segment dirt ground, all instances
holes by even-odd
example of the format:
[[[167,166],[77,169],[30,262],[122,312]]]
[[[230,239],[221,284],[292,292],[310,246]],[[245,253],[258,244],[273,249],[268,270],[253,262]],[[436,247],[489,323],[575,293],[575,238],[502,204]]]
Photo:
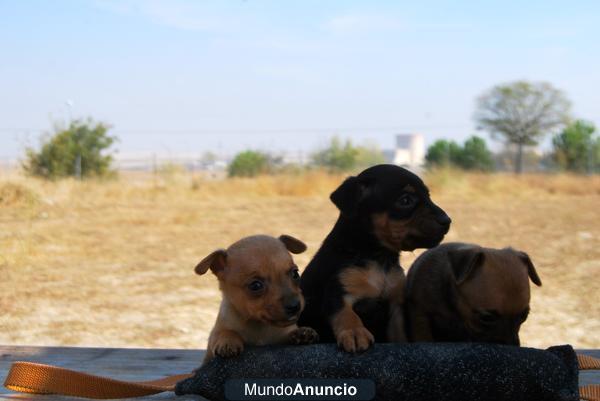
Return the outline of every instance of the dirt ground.
[[[258,233],[295,235],[307,243],[309,250],[295,259],[300,266],[305,266],[336,219],[338,213],[327,197],[343,177],[316,173],[296,176],[262,177],[257,179],[212,181],[185,174],[123,175],[116,181],[73,181],[45,182],[8,173],[0,174],[0,344],[186,348],[204,348],[217,311],[220,297],[215,279],[210,275],[199,277],[192,272],[196,263],[215,248],[226,246],[242,236]],[[454,221],[446,241],[474,242],[493,247],[511,246],[529,252],[544,284],[542,288],[532,287],[532,311],[521,332],[524,345],[542,347],[569,342],[579,348],[600,348],[600,177],[480,175],[442,171],[425,176],[435,201],[448,212]],[[402,254],[402,264],[407,269],[419,252]]]

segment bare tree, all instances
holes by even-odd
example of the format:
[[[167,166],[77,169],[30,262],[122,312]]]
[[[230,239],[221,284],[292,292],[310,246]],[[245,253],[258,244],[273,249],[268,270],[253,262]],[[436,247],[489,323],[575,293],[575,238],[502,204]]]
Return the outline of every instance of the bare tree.
[[[477,99],[477,107],[474,117],[478,125],[478,129],[487,130],[494,138],[503,137],[507,142],[517,145],[517,150],[515,165],[515,172],[519,174],[522,170],[523,148],[527,146],[536,145],[544,135],[563,126],[567,123],[571,104],[562,91],[545,82],[537,82],[518,81],[496,86],[486,92]]]

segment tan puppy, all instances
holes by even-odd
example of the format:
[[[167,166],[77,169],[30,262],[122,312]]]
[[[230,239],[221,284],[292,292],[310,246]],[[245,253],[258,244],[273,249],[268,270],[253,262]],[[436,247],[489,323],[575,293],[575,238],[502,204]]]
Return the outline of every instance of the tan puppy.
[[[302,344],[312,343],[318,341],[318,335],[313,329],[306,327],[297,328],[296,322],[304,306],[304,299],[299,286],[300,280],[298,269],[289,252],[296,254],[306,251],[306,245],[298,239],[285,235],[276,238],[264,235],[256,235],[244,238],[231,245],[227,250],[220,249],[213,252],[202,260],[194,269],[197,274],[202,275],[210,269],[217,276],[223,297],[217,319],[209,337],[204,363],[216,356],[231,357],[243,352],[244,344],[254,345],[281,344],[285,343]]]
[[[519,330],[529,313],[530,292],[529,279],[538,286],[542,284],[534,266],[527,254],[510,248],[500,249],[484,248],[476,245],[457,243],[447,243],[427,251],[414,262],[407,276],[406,301],[409,340],[417,341],[459,342],[463,341],[484,342],[519,345]]]

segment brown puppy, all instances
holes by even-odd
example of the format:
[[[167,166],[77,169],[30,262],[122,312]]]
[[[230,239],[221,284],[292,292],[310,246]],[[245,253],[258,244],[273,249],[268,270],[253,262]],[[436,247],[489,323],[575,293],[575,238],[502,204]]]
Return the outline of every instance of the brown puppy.
[[[510,248],[500,249],[484,248],[476,245],[457,243],[448,243],[426,251],[414,262],[407,275],[406,302],[410,341],[423,341],[458,342],[464,341],[487,342],[515,345],[520,345],[519,330],[529,313],[530,290],[529,279],[538,286],[542,284],[534,266],[527,254]]]
[[[298,269],[289,252],[296,254],[306,251],[306,244],[286,234],[276,238],[264,235],[256,235],[244,238],[231,245],[227,250],[221,249],[215,251],[203,259],[195,268],[195,272],[200,275],[206,273],[209,268],[217,276],[223,297],[216,323],[209,336],[207,351],[204,359],[205,363],[216,355],[224,357],[231,357],[243,352],[244,344],[255,345],[280,344],[284,343],[305,344],[316,342],[319,338],[315,331],[307,327],[298,328],[296,323],[300,314],[304,307],[304,300],[299,286],[300,280]]]

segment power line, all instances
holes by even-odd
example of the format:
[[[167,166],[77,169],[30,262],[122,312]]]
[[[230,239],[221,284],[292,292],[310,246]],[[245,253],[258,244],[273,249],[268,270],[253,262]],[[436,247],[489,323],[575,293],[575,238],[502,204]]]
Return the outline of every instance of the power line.
[[[113,131],[118,133],[137,134],[156,134],[168,133],[189,135],[202,134],[243,134],[278,133],[283,134],[288,133],[292,134],[301,133],[325,133],[348,132],[383,131],[402,131],[420,129],[470,129],[474,128],[472,125],[463,123],[445,123],[443,124],[408,124],[395,126],[377,127],[339,127],[317,128],[313,127],[285,128],[269,128],[259,129],[255,128],[249,129],[239,128],[185,128],[181,129],[167,128],[163,129],[153,128],[114,128]],[[46,128],[20,128],[0,127],[0,132],[41,132],[49,130]]]

